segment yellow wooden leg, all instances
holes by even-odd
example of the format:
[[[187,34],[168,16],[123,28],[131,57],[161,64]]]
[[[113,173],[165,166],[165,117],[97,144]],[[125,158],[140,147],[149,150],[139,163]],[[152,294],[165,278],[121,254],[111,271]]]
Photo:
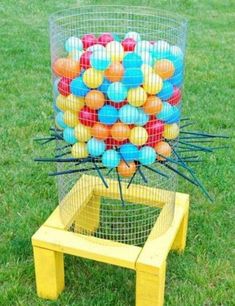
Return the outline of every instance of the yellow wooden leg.
[[[60,294],[64,288],[64,264],[63,253],[53,251],[33,246],[34,254],[34,259],[35,267],[36,281],[37,293],[39,297],[52,300],[57,299]]]
[[[166,262],[163,262],[163,263],[156,272],[156,266],[154,269],[154,273],[152,273],[145,271],[136,271],[136,306],[162,306],[164,302],[165,277],[166,267]]]
[[[100,212],[100,196],[94,195],[93,195],[89,202],[81,209],[75,219],[75,229],[74,227],[75,232],[84,233],[84,232],[88,234],[91,233],[95,232],[99,226]]]

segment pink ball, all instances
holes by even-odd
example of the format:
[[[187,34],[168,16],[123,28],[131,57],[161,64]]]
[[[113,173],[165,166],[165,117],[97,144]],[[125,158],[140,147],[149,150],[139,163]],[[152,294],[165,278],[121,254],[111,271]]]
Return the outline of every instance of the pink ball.
[[[149,136],[148,139],[147,143],[152,146],[156,143],[160,141],[162,136],[162,134],[164,130],[164,124],[161,120],[153,119],[152,118],[145,126],[145,127],[147,131]]]
[[[60,94],[64,96],[68,96],[70,93],[70,84],[72,80],[72,79],[64,77],[62,77],[59,82],[58,85],[58,90]]]
[[[90,63],[90,59],[92,52],[93,51],[86,51],[81,55],[80,60],[80,67],[86,69],[90,68],[91,67]]]
[[[112,101],[108,101],[108,104],[113,106],[117,109],[121,109],[120,108],[128,103],[129,102],[125,101],[117,103]]]
[[[134,51],[135,45],[136,45],[136,41],[134,39],[130,38],[127,38],[123,40],[122,43],[121,43],[124,49],[124,51]]]
[[[172,105],[176,105],[180,102],[181,98],[182,97],[180,88],[179,88],[175,86],[174,85],[174,90],[172,95],[170,99],[169,98],[168,103],[170,103]]]
[[[92,126],[96,123],[98,118],[97,113],[95,110],[92,110],[86,106],[82,108],[78,115],[79,120],[83,125],[91,127]]]
[[[86,34],[82,37],[83,47],[85,49],[86,49],[91,46],[97,43],[97,40],[94,34]]]
[[[113,36],[111,35],[113,34],[108,33],[105,33],[101,34],[98,38],[98,43],[104,46],[108,45],[106,44],[114,40]]]

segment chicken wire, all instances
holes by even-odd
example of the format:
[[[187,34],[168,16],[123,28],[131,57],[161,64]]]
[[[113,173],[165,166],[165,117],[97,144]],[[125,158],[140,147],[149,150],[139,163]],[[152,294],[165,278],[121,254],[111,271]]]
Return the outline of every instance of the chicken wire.
[[[136,32],[140,34],[142,40],[151,41],[165,41],[181,50],[184,64],[186,33],[186,23],[182,18],[152,8],[120,6],[105,6],[89,5],[71,9],[54,14],[50,19],[51,65],[59,58],[69,56],[64,48],[65,41],[70,37],[76,37],[81,38],[84,34],[91,33],[97,37],[103,33],[114,33],[122,40],[127,32]],[[93,229],[79,224],[72,224],[70,230],[89,235],[135,245],[143,245],[160,213],[160,208],[140,203],[132,203],[124,198],[124,203],[120,200],[112,200],[101,196],[100,205],[96,205],[98,199],[91,198],[89,204],[91,208],[82,216],[91,224],[99,217],[97,228]],[[158,220],[158,235],[164,233],[170,226],[174,216],[175,192],[177,185],[177,175],[160,163],[156,163],[151,167],[156,170],[165,173],[167,177],[162,176],[147,168],[137,166],[136,174],[132,183],[139,186],[136,196],[142,198],[148,192],[147,196],[164,198],[164,189],[172,191],[165,200],[164,212]],[[63,221],[71,211],[76,211],[80,202],[74,197],[70,202],[70,206],[64,206],[62,200],[78,180],[83,177],[84,172],[58,176],[57,182],[61,216]],[[99,158],[94,158],[93,163],[79,164],[76,169],[82,169],[86,167],[91,170],[84,174],[100,179],[95,181],[96,185],[103,186],[103,182],[94,166],[101,165]],[[118,177],[115,169],[108,174],[106,169],[100,169],[103,178],[118,181]],[[58,171],[63,171],[72,167],[67,163],[58,163]],[[121,177],[122,189],[127,188],[125,184],[130,184],[130,177],[126,178]],[[76,198],[78,199],[89,187],[85,182]],[[61,150],[63,146],[60,141],[57,147],[57,152],[67,152],[67,148]],[[53,84],[58,84],[58,76],[52,71]],[[177,138],[169,142],[177,151]],[[54,85],[53,96],[55,105],[58,93]],[[177,156],[173,152],[171,158],[177,160]],[[176,106],[181,109],[181,100]],[[108,186],[110,193],[112,194],[112,186]],[[145,186],[153,188],[146,191]],[[182,83],[178,86],[182,89]]]

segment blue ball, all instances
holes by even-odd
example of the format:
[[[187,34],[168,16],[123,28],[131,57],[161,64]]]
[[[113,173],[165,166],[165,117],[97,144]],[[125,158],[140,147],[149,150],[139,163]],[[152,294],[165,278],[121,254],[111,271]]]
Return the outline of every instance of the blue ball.
[[[139,111],[139,115],[138,119],[135,123],[135,125],[140,126],[144,126],[149,120],[149,115],[144,112],[142,108],[139,108],[138,111]]]
[[[63,132],[63,137],[66,142],[70,144],[74,144],[78,141],[77,140],[74,134],[74,129],[69,127],[66,127]]]
[[[120,152],[121,158],[125,160],[127,162],[135,160],[138,160],[139,152],[138,147],[134,145],[129,143],[125,144],[120,146]]]
[[[137,108],[131,105],[127,104],[123,106],[119,109],[119,117],[120,121],[126,124],[133,124],[138,121],[139,116],[139,112]]]
[[[122,39],[118,36],[119,35],[115,33],[111,33],[115,41],[116,41],[120,42],[121,40]]]
[[[107,56],[106,51],[107,50],[98,50],[93,52],[90,58],[90,62],[92,67],[98,70],[100,70],[102,71],[108,68],[111,63],[111,61],[109,57]]]
[[[143,62],[140,55],[136,54],[138,53],[131,52],[131,53],[126,54],[123,59],[123,65],[125,69],[130,68],[140,68]]]
[[[70,84],[70,88],[71,92],[73,95],[82,97],[86,96],[86,95],[90,90],[84,83],[82,79],[82,77],[78,77],[73,80],[72,81]]]
[[[53,108],[56,113],[60,112],[61,111],[54,102],[53,104]]]
[[[163,100],[168,100],[173,95],[174,89],[173,85],[168,81],[164,81],[163,84],[162,90],[157,94],[158,97]]]
[[[108,79],[104,78],[103,83],[98,87],[98,91],[99,90],[105,94],[107,94],[107,93],[109,86],[111,83]]]
[[[174,63],[175,70],[175,74],[180,73],[184,72],[183,71],[183,58],[182,56],[178,56],[170,54],[167,57],[168,60],[172,61],[173,65]]]
[[[108,150],[104,152],[102,156],[102,162],[105,167],[110,168],[114,168],[118,166],[120,162],[120,157],[117,151],[113,150]]]
[[[156,153],[154,149],[152,147],[148,146],[143,146],[139,151],[139,160],[141,164],[146,165],[150,165],[154,163],[156,159]]]
[[[170,124],[174,123],[179,122],[181,114],[180,109],[178,107],[174,106],[172,106],[172,114],[169,119],[165,122],[168,124]]]
[[[109,99],[114,102],[118,103],[124,101],[126,99],[127,95],[127,88],[120,82],[114,82],[109,85],[107,93]]]
[[[106,146],[104,141],[98,140],[94,138],[91,138],[87,143],[87,149],[89,153],[92,157],[97,157],[103,154],[105,150]]]
[[[173,76],[173,77],[169,79],[169,83],[170,81],[172,85],[179,87],[182,85],[183,81],[183,72],[178,73],[176,72]]]
[[[156,118],[165,122],[167,122],[172,116],[174,112],[174,110],[172,106],[172,105],[167,102],[164,102],[162,108],[161,112],[156,115]]]
[[[143,82],[143,74],[140,68],[127,68],[124,73],[122,80],[123,84],[130,88],[134,88],[140,86]]]
[[[63,116],[63,112],[59,112],[56,116],[55,119],[56,123],[58,126],[59,127],[62,129],[64,129],[68,126],[64,123]]]
[[[118,110],[114,107],[110,105],[104,105],[98,112],[98,118],[100,122],[104,124],[111,125],[115,123],[118,119]]]

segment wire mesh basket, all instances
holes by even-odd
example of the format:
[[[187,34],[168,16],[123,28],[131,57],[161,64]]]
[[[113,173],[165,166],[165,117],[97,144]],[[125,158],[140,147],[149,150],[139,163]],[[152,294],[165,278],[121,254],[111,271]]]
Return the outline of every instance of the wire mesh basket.
[[[54,106],[57,128],[63,131],[64,144],[59,143],[56,148],[58,156],[67,156],[77,160],[76,167],[71,171],[70,163],[58,163],[58,171],[70,174],[58,176],[58,190],[60,203],[61,217],[65,219],[69,208],[64,208],[62,200],[78,180],[88,174],[95,185],[105,186],[113,195],[119,187],[119,198],[112,199],[102,198],[98,206],[95,195],[91,200],[90,205],[83,218],[91,222],[99,217],[96,229],[83,226],[86,222],[71,226],[71,230],[84,234],[135,245],[143,245],[159,215],[160,209],[153,205],[142,205],[141,198],[148,193],[156,197],[165,189],[172,191],[167,197],[164,212],[158,220],[159,235],[165,232],[171,224],[174,215],[175,191],[177,184],[176,174],[163,162],[167,158],[177,159],[177,137],[179,132],[186,35],[186,22],[182,18],[151,8],[140,7],[87,5],[54,14],[50,20],[50,35]],[[125,193],[132,185],[136,186],[136,197],[140,199],[139,203],[131,203]],[[74,198],[69,209],[75,210],[80,203]],[[85,182],[81,190],[85,192],[89,186]]]

